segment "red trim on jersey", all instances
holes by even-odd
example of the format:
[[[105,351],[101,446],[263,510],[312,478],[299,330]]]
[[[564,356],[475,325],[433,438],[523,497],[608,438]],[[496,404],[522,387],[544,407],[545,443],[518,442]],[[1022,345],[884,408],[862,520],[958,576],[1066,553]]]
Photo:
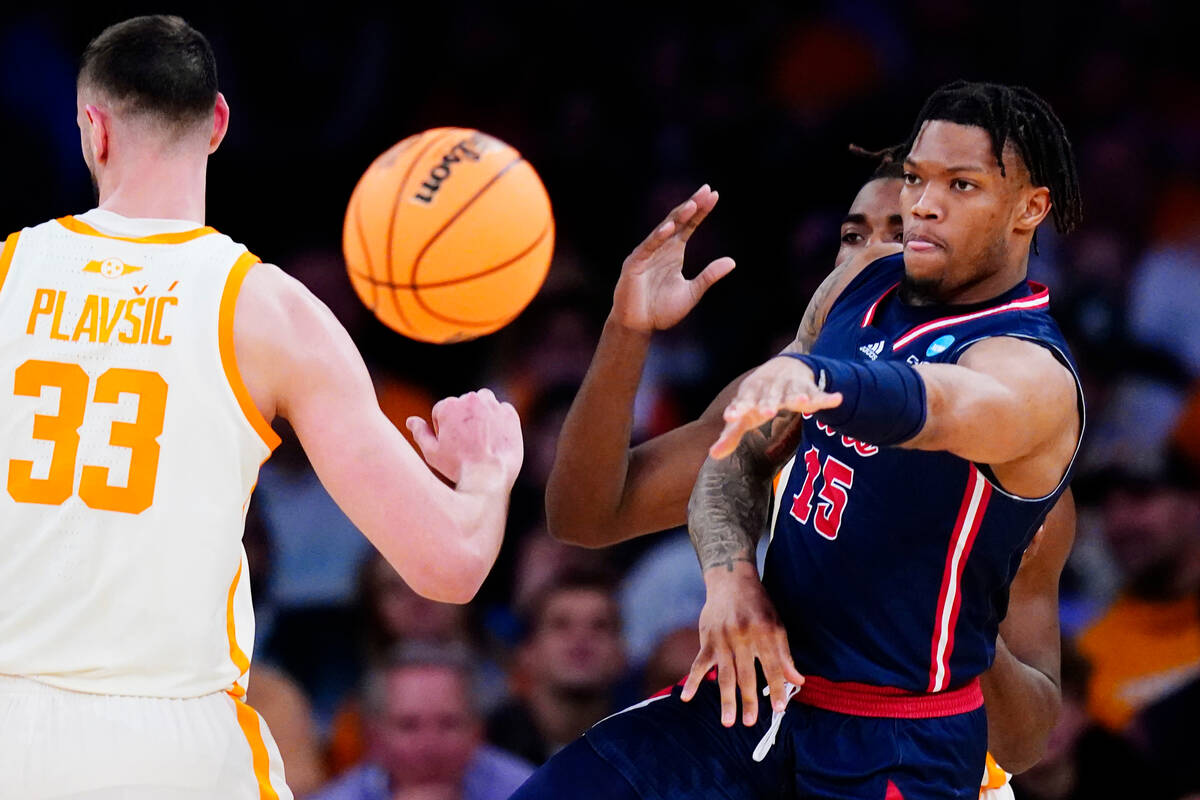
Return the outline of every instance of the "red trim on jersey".
[[[895,340],[892,349],[897,350],[903,347],[916,338],[933,331],[981,318],[1013,310],[1025,310],[1048,307],[1049,303],[1049,289],[1044,285],[1030,281],[1029,285],[1034,289],[1034,294],[991,308],[967,314],[945,317],[917,326]]]
[[[851,682],[833,682],[817,676],[809,675],[794,700],[803,704],[830,711],[855,716],[914,719],[923,719],[950,716],[976,710],[984,703],[978,677],[957,689],[931,694],[910,692],[892,687],[883,687]]]
[[[884,800],[904,800],[903,794],[890,779],[887,784],[885,797]]]
[[[878,307],[885,297],[899,286],[899,281],[887,289],[872,305],[865,314],[860,327],[864,328],[869,326]]]
[[[937,606],[931,643],[930,679],[927,687],[929,692],[939,692],[948,685],[950,677],[949,663],[953,650],[954,632],[961,603],[961,582],[966,563],[985,514],[991,494],[991,485],[974,464],[970,464],[970,470],[963,498],[949,544]]]

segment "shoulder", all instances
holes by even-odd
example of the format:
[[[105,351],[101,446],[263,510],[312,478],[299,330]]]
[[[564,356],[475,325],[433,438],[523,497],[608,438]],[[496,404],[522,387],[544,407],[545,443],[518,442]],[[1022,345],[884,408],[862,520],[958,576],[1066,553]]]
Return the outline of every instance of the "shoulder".
[[[1078,391],[1075,377],[1070,367],[1057,356],[1055,351],[1042,342],[1012,335],[995,335],[975,341],[964,349],[957,362],[961,366],[991,375],[1007,383],[1037,388],[1039,396],[1070,401],[1069,407],[1073,409],[1075,397]]]
[[[527,761],[492,745],[482,744],[477,749],[468,768],[466,779],[469,797],[506,798],[533,773],[535,767]],[[476,794],[482,788],[484,792]]]
[[[315,338],[323,338],[323,331],[331,324],[337,324],[332,312],[300,282],[275,265],[255,262],[247,271],[237,296],[235,330],[240,344],[242,340],[277,342],[282,345],[298,345]]]

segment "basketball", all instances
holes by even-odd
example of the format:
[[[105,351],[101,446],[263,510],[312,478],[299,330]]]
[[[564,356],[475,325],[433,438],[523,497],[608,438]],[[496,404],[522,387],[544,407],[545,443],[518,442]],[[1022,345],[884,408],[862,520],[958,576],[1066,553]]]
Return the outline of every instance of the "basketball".
[[[548,272],[554,245],[554,223],[548,195],[534,168],[512,146],[476,130],[439,127],[402,140],[375,160],[360,179],[351,196],[344,221],[343,245],[348,273],[359,297],[383,323],[409,338],[435,343],[464,341],[496,331],[518,316],[539,290]]]

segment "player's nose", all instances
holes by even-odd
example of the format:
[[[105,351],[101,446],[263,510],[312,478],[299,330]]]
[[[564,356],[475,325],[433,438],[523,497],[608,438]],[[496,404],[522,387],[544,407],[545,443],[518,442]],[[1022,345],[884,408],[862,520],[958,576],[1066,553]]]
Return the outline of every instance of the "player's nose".
[[[931,220],[941,218],[941,211],[940,204],[930,185],[926,184],[916,198],[910,210],[912,215],[917,218]]]

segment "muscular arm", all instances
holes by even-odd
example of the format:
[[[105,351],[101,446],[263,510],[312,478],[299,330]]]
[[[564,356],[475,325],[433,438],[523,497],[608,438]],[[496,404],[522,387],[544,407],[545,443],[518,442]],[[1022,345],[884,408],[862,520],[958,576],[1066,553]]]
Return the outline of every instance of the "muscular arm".
[[[683,524],[687,519],[688,499],[709,449],[724,425],[722,412],[735,395],[745,374],[732,381],[694,421],[630,449],[634,401],[652,334],[625,326],[615,312],[607,321],[591,365],[564,423],[546,492],[547,518],[550,533],[564,542],[599,548],[647,533]],[[786,350],[793,352],[808,352],[820,331],[830,307],[848,283],[872,261],[898,251],[896,245],[880,245],[835,268],[815,291],[805,310],[795,339]],[[776,437],[772,449],[778,449],[787,438]]]
[[[740,377],[722,392],[698,419],[631,449],[629,445],[633,421],[633,406],[651,335],[630,329],[609,318],[588,371],[564,423],[546,493],[547,522],[551,534],[563,541],[590,547],[604,547],[643,534],[680,525],[686,521],[687,500],[710,443],[723,426],[721,412],[736,391]]]
[[[989,749],[1000,765],[1010,772],[1021,772],[1037,763],[1044,753],[1061,704],[1059,609],[1059,580],[1073,543],[1075,530],[1075,509],[1072,494],[1065,492],[1045,520],[1044,530],[1034,551],[1027,554],[1010,589],[1009,613],[1001,624],[994,664],[980,677],[988,718]]]
[[[257,265],[247,274],[235,308],[235,347],[239,370],[258,408],[269,421],[277,414],[289,420],[325,488],[343,511],[417,592],[436,600],[461,603],[473,597],[498,554],[515,467],[496,458],[465,463],[453,489],[435,475],[380,410],[366,366],[347,333],[328,309],[299,283],[271,265]]]
[[[991,465],[1005,488],[1022,496],[1041,496],[1056,487],[1078,443],[1081,423],[1077,408],[1077,389],[1071,373],[1044,347],[1012,337],[994,337],[978,342],[964,353],[958,364],[920,364],[916,368],[924,380],[927,414],[924,428],[901,447],[954,453],[962,458]]]
[[[804,682],[792,662],[786,633],[760,581],[753,552],[769,515],[772,476],[780,463],[790,455],[799,426],[791,424],[791,415],[782,415],[762,428],[748,433],[727,460],[706,459],[688,504],[689,532],[699,558],[708,594],[700,620],[701,649],[686,680],[681,698],[690,700],[706,672],[715,665],[721,694],[722,722],[727,727],[735,723],[737,690],[740,686],[744,725],[753,725],[759,715],[755,661],[761,664],[774,710],[782,711],[786,703],[785,680],[798,686]],[[791,440],[791,447],[777,441],[781,438]]]

